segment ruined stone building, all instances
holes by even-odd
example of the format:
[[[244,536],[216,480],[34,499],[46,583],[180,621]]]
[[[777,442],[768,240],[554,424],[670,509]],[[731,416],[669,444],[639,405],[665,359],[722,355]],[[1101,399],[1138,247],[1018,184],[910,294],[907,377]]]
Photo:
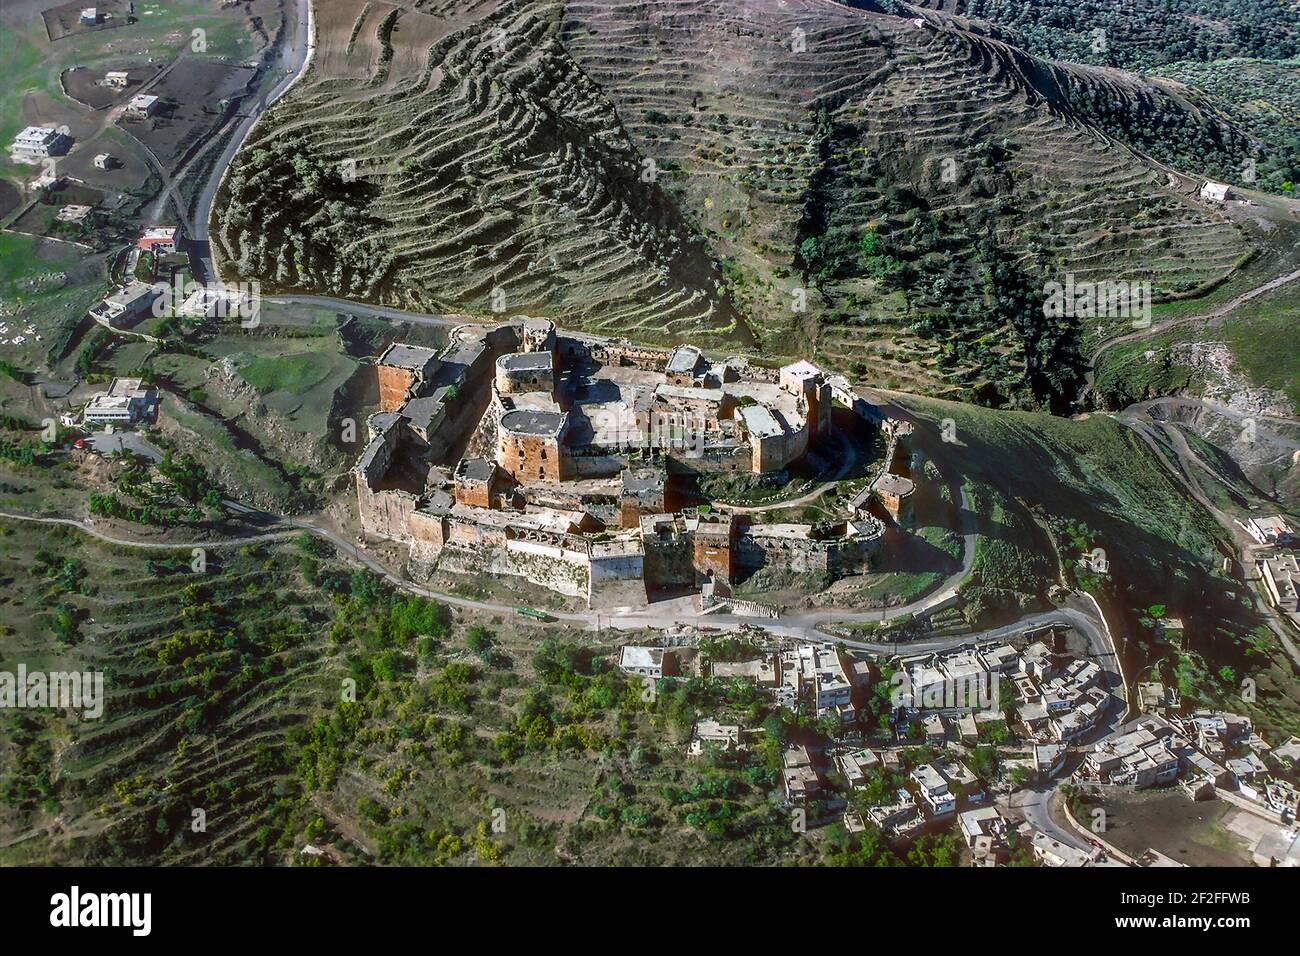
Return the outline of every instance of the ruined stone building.
[[[834,386],[816,366],[803,361],[778,370],[756,367],[737,357],[714,361],[692,346],[658,349],[593,336],[559,335],[550,321],[528,318],[494,327],[461,327],[441,355],[417,346],[393,344],[376,361],[382,409],[367,421],[368,442],[354,469],[363,536],[408,543],[411,573],[426,577],[436,571],[519,575],[563,594],[606,606],[642,605],[652,593],[671,589],[726,588],[764,565],[839,575],[865,571],[876,553],[884,530],[880,521],[864,512],[832,525],[764,524],[724,510],[682,509],[674,493],[673,475],[779,471],[806,454],[830,429]]]

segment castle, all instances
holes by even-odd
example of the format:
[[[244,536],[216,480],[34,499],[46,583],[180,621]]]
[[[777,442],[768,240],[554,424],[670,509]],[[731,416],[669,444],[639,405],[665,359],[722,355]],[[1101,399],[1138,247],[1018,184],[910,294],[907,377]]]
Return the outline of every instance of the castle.
[[[410,573],[425,579],[435,571],[518,575],[594,606],[636,606],[662,591],[704,588],[725,595],[734,582],[764,565],[839,575],[866,571],[880,548],[885,522],[902,512],[876,516],[863,507],[852,508],[845,520],[814,525],[756,522],[722,507],[686,507],[677,497],[675,476],[777,472],[799,459],[829,434],[834,397],[865,414],[862,400],[807,361],[771,371],[736,356],[713,362],[692,345],[666,349],[557,331],[550,321],[527,318],[493,327],[461,326],[441,353],[417,345],[393,344],[376,360],[381,409],[368,420],[368,442],[354,469],[362,535],[408,544]],[[903,479],[886,491],[898,498],[910,492]]]

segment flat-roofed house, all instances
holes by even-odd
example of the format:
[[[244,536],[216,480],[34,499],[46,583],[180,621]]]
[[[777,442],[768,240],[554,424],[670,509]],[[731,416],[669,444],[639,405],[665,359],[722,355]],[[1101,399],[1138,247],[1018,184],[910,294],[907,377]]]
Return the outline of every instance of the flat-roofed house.
[[[152,308],[160,293],[154,285],[136,280],[132,280],[104,299],[100,308],[109,325],[117,327],[137,320]]]
[[[951,792],[947,781],[937,768],[929,764],[923,764],[913,770],[911,776],[917,784],[921,796],[934,816],[943,816],[956,810],[956,798]]]
[[[620,649],[619,668],[625,672],[635,674],[652,679],[656,679],[676,673],[676,657],[664,648],[632,645],[625,645]]]
[[[174,226],[163,226],[147,228],[136,243],[139,250],[159,254],[166,254],[176,252],[178,248],[180,237],[178,228]]]
[[[821,779],[814,768],[806,746],[800,745],[787,749],[784,755],[783,782],[787,799],[794,803],[801,803],[820,795],[822,787]]]
[[[1267,545],[1288,543],[1295,540],[1296,536],[1285,518],[1279,514],[1265,517],[1251,518],[1239,524],[1255,540],[1260,544]]]
[[[1280,610],[1294,617],[1300,610],[1300,566],[1294,553],[1284,553],[1268,557],[1259,562],[1263,582],[1271,602]]]
[[[57,130],[36,126],[28,126],[17,135],[10,148],[11,155],[18,161],[29,163],[36,163],[43,159],[64,153],[71,139]]]
[[[1209,201],[1221,203],[1233,197],[1231,190],[1228,185],[1211,181],[1205,181],[1200,188],[1200,194],[1201,198]]]
[[[144,386],[140,378],[119,378],[113,380],[108,390],[94,395],[83,411],[83,420],[89,424],[101,425],[116,424],[133,424],[149,416],[155,404],[156,392],[151,388]]]
[[[873,752],[867,748],[840,755],[836,758],[836,763],[849,786],[853,788],[865,786],[867,773],[882,768],[880,758]]]
[[[140,118],[147,118],[157,114],[161,108],[161,103],[158,96],[145,94],[135,94],[127,104],[126,110],[129,115]]]

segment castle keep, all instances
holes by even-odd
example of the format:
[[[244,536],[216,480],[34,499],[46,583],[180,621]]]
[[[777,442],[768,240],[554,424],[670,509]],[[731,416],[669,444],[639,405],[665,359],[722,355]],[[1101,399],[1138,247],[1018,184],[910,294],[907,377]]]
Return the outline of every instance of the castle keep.
[[[367,423],[368,442],[354,469],[362,535],[409,545],[411,574],[426,578],[435,571],[521,575],[555,591],[609,606],[637,605],[664,589],[723,588],[766,565],[838,575],[867,570],[885,533],[882,521],[861,509],[837,525],[763,524],[723,509],[682,508],[674,493],[674,475],[778,472],[807,453],[830,432],[833,385],[817,367],[804,361],[773,371],[734,357],[714,362],[693,346],[659,349],[585,335],[559,335],[548,320],[527,318],[493,327],[461,326],[441,354],[417,346],[393,344],[376,360],[381,409]]]

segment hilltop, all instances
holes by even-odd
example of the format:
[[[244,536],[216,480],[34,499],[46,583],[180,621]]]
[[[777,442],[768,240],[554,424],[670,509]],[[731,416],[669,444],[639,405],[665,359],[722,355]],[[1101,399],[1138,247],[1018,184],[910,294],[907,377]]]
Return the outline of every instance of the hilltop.
[[[327,0],[317,5],[317,51],[305,79],[269,113],[241,152],[216,205],[213,239],[228,275],[255,276],[265,284],[427,310],[554,314],[592,330],[647,339],[738,343],[785,356],[802,350],[845,369],[866,362],[885,385],[990,401],[1064,407],[1077,389],[1084,365],[1077,323],[1042,318],[1042,283],[1065,275],[1151,282],[1156,298],[1211,289],[1253,253],[1259,238],[1195,195],[1199,180],[1162,165],[1142,150],[1148,130],[1170,128],[1227,156],[1247,155],[1260,141],[1208,98],[1106,66],[1066,64],[1036,56],[972,22],[932,11],[907,17],[828,2],[551,3],[534,0],[465,4]]]

